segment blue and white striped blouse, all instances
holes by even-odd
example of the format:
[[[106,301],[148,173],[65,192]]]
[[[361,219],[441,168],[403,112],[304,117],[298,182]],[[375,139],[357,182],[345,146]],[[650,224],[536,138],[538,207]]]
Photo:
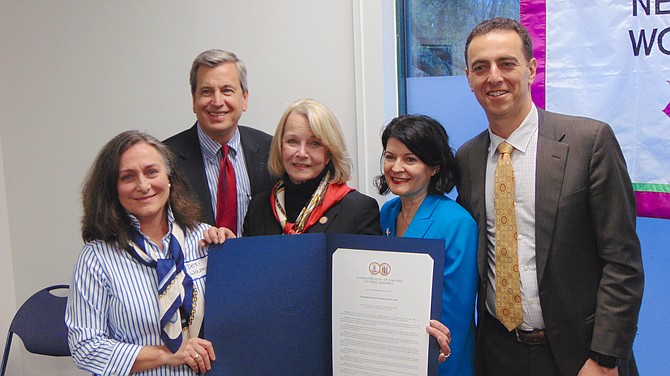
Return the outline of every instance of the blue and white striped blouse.
[[[128,375],[142,346],[163,345],[160,335],[156,269],[138,263],[126,250],[120,249],[104,241],[93,241],[85,244],[75,266],[65,317],[67,327],[69,344],[75,364],[80,368],[98,375]],[[184,256],[186,265],[200,294],[205,294],[205,276],[208,247],[200,248],[198,244],[209,225],[201,224],[193,231],[184,230]],[[141,372],[136,375],[195,375],[186,364],[179,367],[164,366]],[[145,236],[145,245],[159,251],[165,257],[165,253]],[[174,218],[170,210],[168,214],[169,230],[173,229]],[[162,240],[163,249],[168,249],[169,233]],[[134,225],[139,231],[139,222],[131,216]]]

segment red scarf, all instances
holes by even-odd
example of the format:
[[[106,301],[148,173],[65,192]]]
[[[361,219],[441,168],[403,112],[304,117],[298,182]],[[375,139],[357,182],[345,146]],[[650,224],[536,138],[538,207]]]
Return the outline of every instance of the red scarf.
[[[301,233],[306,233],[330,208],[338,203],[345,196],[355,189],[350,187],[345,183],[336,184],[334,183],[330,183],[327,188],[324,196],[320,204],[312,210]],[[270,197],[270,203],[275,217],[280,224],[282,221],[277,211],[276,202],[276,192],[281,186],[281,181],[273,187]],[[283,228],[283,234],[299,234],[294,230],[295,224],[287,221]]]

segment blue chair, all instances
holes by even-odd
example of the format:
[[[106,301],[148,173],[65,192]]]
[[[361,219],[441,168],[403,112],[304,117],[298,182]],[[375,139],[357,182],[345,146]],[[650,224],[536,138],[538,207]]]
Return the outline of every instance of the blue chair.
[[[13,334],[19,336],[23,342],[26,350],[32,353],[51,356],[70,356],[67,331],[64,319],[67,297],[53,295],[50,291],[58,289],[69,289],[69,285],[55,285],[43,289],[34,294],[21,306],[15,315],[9,328],[0,370],[0,376],[4,376],[8,360]]]

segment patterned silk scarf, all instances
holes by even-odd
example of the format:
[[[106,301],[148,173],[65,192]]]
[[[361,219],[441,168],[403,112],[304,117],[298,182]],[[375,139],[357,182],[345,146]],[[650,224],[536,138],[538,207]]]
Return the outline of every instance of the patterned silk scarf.
[[[297,218],[295,223],[288,222],[286,214],[284,197],[286,187],[283,179],[280,179],[278,183],[274,185],[270,198],[273,211],[275,217],[282,227],[284,234],[301,234],[305,232],[319,220],[332,206],[336,204],[347,194],[354,189],[345,184],[328,184],[330,172],[327,172],[312,195],[308,203],[301,211]]]
[[[158,291],[161,338],[166,346],[174,353],[180,348],[182,341],[191,337],[197,337],[201,327],[203,318],[204,297],[198,294],[191,277],[187,272],[184,263],[184,256],[181,245],[184,244],[184,232],[177,223],[173,221],[167,255],[168,258],[161,258],[160,254],[151,247],[145,247],[145,238],[137,229],[133,228],[133,238],[131,255],[138,261],[143,264],[156,269],[158,277]]]

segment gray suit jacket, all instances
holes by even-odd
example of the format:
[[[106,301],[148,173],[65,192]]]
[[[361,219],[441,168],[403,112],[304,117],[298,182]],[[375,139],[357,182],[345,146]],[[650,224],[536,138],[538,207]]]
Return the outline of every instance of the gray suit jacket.
[[[551,348],[561,373],[565,375],[576,375],[589,356],[590,350],[621,358],[631,359],[643,289],[643,274],[640,245],[635,229],[636,219],[635,197],[622,152],[609,125],[591,119],[557,114],[538,109],[539,115],[536,186],[536,259],[541,307]],[[461,175],[458,202],[470,212],[477,222],[479,234],[478,267],[480,281],[478,309],[480,319],[484,312],[487,283],[487,255],[485,189],[486,160],[490,141],[488,131],[484,131],[461,147],[457,153]],[[628,375],[628,368],[635,369],[634,359],[620,366],[620,375]]]
[[[186,177],[190,184],[190,190],[199,203],[203,214],[201,221],[212,225],[216,224],[206,177],[199,140],[197,133],[197,124],[190,128],[163,141],[176,156],[177,164]],[[252,196],[270,189],[277,179],[271,176],[267,168],[267,164],[272,136],[258,130],[243,126],[238,126],[247,169],[249,176]]]

